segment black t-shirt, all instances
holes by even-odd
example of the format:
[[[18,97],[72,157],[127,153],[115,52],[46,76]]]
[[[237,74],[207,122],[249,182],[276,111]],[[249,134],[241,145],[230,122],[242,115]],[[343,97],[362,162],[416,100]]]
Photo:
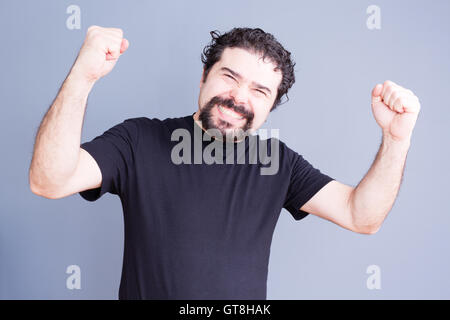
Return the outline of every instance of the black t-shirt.
[[[202,151],[213,142],[205,141],[195,144],[195,130],[203,132],[191,115],[177,118],[160,119],[143,117],[128,119],[81,146],[97,161],[102,174],[101,187],[80,192],[84,200],[95,201],[106,192],[119,195],[122,204],[124,217],[124,245],[123,266],[118,299],[266,299],[266,290],[270,249],[274,229],[282,208],[286,208],[297,221],[309,214],[299,209],[324,186],[333,179],[312,166],[309,162],[278,139],[279,165],[277,174],[261,174],[261,168],[270,166],[258,157],[256,163],[249,158],[255,145],[250,143],[249,137],[227,149],[227,143],[223,144],[223,160],[234,147],[234,158],[231,164],[225,162],[208,164],[202,159],[201,164],[186,161],[177,165],[173,160],[173,150],[182,140],[171,137],[175,129],[183,129],[191,134],[191,151],[200,146]],[[257,136],[257,146],[267,146],[267,155],[272,154],[272,138],[264,140]],[[246,161],[237,162],[238,147],[245,148]],[[221,155],[217,148],[211,155]],[[186,149],[178,154],[185,156]]]

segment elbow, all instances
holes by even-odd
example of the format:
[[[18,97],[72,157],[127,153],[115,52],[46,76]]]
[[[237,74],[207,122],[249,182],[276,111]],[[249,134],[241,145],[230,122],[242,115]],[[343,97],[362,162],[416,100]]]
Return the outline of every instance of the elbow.
[[[57,199],[61,198],[55,193],[50,191],[49,187],[45,187],[45,184],[39,183],[37,182],[36,178],[32,175],[30,170],[29,179],[29,186],[32,193],[38,196],[43,197],[49,199]]]
[[[28,180],[30,189],[32,193],[38,195],[38,196],[42,196],[42,189],[40,188],[36,178],[33,174],[33,170],[30,168],[28,176]]]
[[[355,228],[355,232],[362,234],[368,235],[372,235],[377,233],[381,227],[381,224],[376,224],[374,225],[368,225],[360,227],[359,226],[356,230]]]
[[[380,221],[367,221],[356,223],[353,218],[352,228],[350,229],[355,232],[360,234],[371,235],[376,234],[380,229],[382,224],[382,220]]]
[[[36,195],[42,197],[51,199],[50,198],[49,194],[48,194],[43,190],[45,189],[41,187],[31,179],[30,180],[29,184],[31,192]]]
[[[378,232],[380,228],[378,227],[373,227],[373,228],[364,233],[364,234],[368,235],[372,235],[377,233]]]
[[[354,211],[349,211],[351,212],[351,216],[352,226],[351,230],[355,232],[360,234],[371,235],[375,234],[380,230],[383,220],[384,219],[376,218],[374,217],[380,217],[376,215],[369,215],[367,214],[363,216],[367,217],[367,216],[371,217],[369,221],[366,217],[362,222],[361,219],[357,220],[354,218],[359,216],[354,213]]]
[[[38,196],[43,197],[49,199],[57,199],[57,197],[55,197],[50,194],[43,191],[44,190],[32,184],[30,184],[30,188],[32,193]]]
[[[29,184],[31,192],[36,195],[41,196],[42,194],[42,193],[36,184],[34,183],[30,180]]]
[[[52,193],[47,191],[46,192],[44,188],[41,188],[31,183],[30,184],[30,189],[32,193],[38,196],[48,199],[54,200],[62,198],[62,196],[58,196],[56,193]]]

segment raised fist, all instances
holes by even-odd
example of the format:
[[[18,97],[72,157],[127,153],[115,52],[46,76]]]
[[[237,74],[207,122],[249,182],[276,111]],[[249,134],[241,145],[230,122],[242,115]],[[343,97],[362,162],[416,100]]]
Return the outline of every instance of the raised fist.
[[[127,50],[129,43],[126,39],[123,38],[123,31],[118,28],[104,28],[97,26],[89,26],[86,37],[75,62],[72,68],[72,72],[73,72],[89,81],[95,81],[109,73],[114,67],[121,54]]]
[[[387,80],[382,84],[377,84],[372,91],[372,111],[377,122],[382,129],[384,135],[388,134],[393,139],[397,141],[409,141],[419,113],[421,107],[419,99],[412,91],[401,86],[391,81]]]

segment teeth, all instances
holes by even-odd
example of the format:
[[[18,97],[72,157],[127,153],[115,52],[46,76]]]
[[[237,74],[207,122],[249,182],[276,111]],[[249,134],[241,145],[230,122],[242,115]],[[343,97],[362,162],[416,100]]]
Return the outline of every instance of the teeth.
[[[237,113],[233,111],[228,109],[229,108],[225,108],[219,105],[218,108],[219,106],[220,111],[236,119],[241,119],[244,117],[237,114]]]

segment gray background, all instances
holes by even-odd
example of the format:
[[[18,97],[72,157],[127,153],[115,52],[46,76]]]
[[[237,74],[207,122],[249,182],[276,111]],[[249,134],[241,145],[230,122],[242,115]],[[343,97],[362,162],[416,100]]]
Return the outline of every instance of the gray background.
[[[346,184],[357,185],[371,165],[381,141],[381,132],[371,113],[370,92],[375,84],[389,79],[414,91],[421,101],[422,109],[414,131],[400,194],[379,232],[370,236],[354,233],[313,215],[297,222],[283,209],[274,234],[268,276],[268,299],[450,299],[450,246],[449,169],[449,59],[450,1],[217,1],[215,6],[211,1],[0,1],[0,18],[2,37],[0,85],[1,95],[1,142],[0,299],[117,299],[122,264],[123,234],[122,211],[119,198],[108,193],[93,204],[84,200],[77,194],[60,200],[49,200],[32,194],[28,185],[28,172],[36,130],[76,57],[89,25],[122,28],[131,45],[111,73],[96,84],[90,96],[83,131],[82,142],[89,140],[126,118],[143,116],[163,118],[188,115],[196,110],[201,70],[200,52],[210,40],[209,30],[225,32],[236,26],[258,27],[273,34],[291,52],[296,63],[296,82],[289,94],[291,100],[272,113],[264,127],[280,129],[280,138],[322,171]],[[66,289],[66,267],[73,264],[81,267],[81,290]],[[81,30],[66,29],[67,8],[71,3],[81,7]],[[381,7],[381,30],[368,30],[366,8],[372,3]],[[381,290],[368,290],[366,267],[374,264],[381,268]]]

